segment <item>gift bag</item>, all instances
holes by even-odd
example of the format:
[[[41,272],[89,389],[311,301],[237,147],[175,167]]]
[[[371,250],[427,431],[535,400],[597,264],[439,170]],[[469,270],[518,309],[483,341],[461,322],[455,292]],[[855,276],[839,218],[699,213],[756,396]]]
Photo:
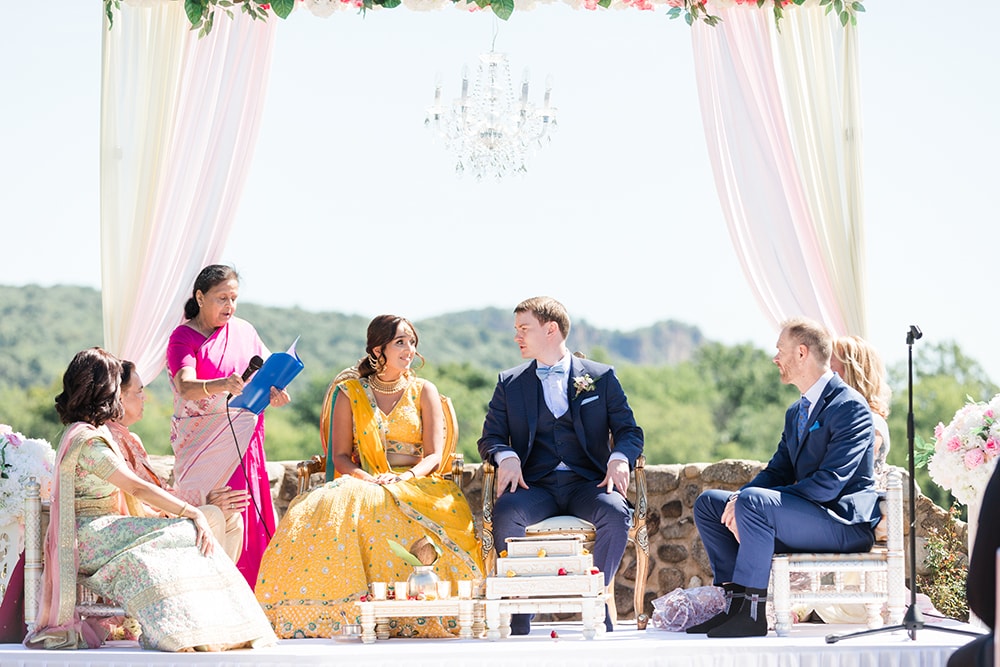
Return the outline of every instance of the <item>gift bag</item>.
[[[676,632],[682,632],[690,627],[706,621],[724,610],[725,606],[725,598],[723,589],[715,586],[704,586],[690,589],[677,588],[665,595],[653,601],[652,626],[658,629]]]

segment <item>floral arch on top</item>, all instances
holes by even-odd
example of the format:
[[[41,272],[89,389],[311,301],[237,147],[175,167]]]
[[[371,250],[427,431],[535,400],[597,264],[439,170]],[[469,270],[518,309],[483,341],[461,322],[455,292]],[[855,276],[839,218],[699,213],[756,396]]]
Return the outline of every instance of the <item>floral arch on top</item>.
[[[184,0],[185,12],[193,27],[199,30],[202,36],[210,32],[215,20],[217,10],[232,19],[236,10],[254,19],[265,19],[272,14],[281,18],[287,18],[298,4],[304,5],[309,11],[318,16],[327,17],[338,11],[351,9],[365,11],[376,8],[390,9],[402,6],[415,11],[437,10],[450,5],[468,11],[490,9],[501,19],[508,19],[515,10],[522,11],[533,9],[539,2],[535,0]],[[786,6],[802,6],[811,0],[541,0],[541,4],[559,1],[578,9],[596,10],[600,8],[632,8],[649,11],[663,5],[669,8],[668,15],[672,18],[684,17],[688,24],[700,20],[709,25],[717,25],[721,17],[712,13],[712,8],[747,5],[759,8],[767,7],[773,14],[776,23],[780,22]],[[833,13],[845,26],[849,23],[856,26],[856,13],[866,11],[861,0],[815,0],[828,13]],[[120,9],[122,0],[104,0],[106,14],[109,22],[113,21],[115,10]],[[123,0],[128,4],[137,6],[157,3],[162,0]]]
[[[260,125],[278,18],[299,6],[321,15],[344,9],[392,8],[433,9],[445,6],[491,8],[499,17],[534,7],[532,0],[149,0],[104,0],[106,13],[102,67],[101,160],[102,289],[105,345],[113,354],[136,361],[139,374],[149,382],[162,368],[167,339],[196,274],[204,265],[219,261],[236,214]],[[839,0],[565,0],[578,8],[664,9],[670,17],[683,17],[690,25],[700,106],[719,202],[744,273],[763,313],[775,324],[800,313],[823,322],[838,334],[867,335],[866,272],[862,195],[860,91],[856,15],[864,6]]]

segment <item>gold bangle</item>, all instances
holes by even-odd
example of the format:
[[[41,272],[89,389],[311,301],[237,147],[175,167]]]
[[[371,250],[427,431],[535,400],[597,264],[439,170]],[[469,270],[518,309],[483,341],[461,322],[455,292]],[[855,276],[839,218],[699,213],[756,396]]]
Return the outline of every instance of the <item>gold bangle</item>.
[[[181,518],[186,518],[184,515],[189,507],[189,503],[185,502],[180,512],[178,512],[177,516]]]
[[[203,380],[203,389],[204,393],[207,397],[212,395],[207,389],[207,380]]]

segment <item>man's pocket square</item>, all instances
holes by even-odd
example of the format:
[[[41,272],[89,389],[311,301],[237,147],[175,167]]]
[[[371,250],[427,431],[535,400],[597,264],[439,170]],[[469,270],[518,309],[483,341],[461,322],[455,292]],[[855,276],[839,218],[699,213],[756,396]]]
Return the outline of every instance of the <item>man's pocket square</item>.
[[[596,396],[592,396],[585,399],[580,403],[581,407],[589,403],[598,399],[600,397],[595,395]]]
[[[815,421],[809,429],[810,433],[814,431],[819,429],[821,425],[819,421]]]

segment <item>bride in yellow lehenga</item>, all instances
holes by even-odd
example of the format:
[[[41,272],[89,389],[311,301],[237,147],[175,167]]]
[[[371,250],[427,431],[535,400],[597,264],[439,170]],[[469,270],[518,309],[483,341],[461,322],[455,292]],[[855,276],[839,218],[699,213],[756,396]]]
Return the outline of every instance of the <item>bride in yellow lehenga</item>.
[[[390,539],[407,547],[427,535],[442,548],[434,570],[443,582],[483,578],[481,554],[469,505],[456,484],[440,476],[441,465],[452,453],[444,451],[444,421],[439,392],[432,383],[416,378],[410,368],[418,341],[414,326],[401,316],[381,315],[369,323],[367,355],[348,379],[333,384],[324,402],[321,432],[327,453],[328,478],[335,467],[336,479],[297,498],[285,514],[263,557],[255,593],[279,637],[329,637],[339,632],[342,623],[359,623],[358,600],[369,592],[369,583],[405,581],[413,569],[389,549]],[[445,637],[459,632],[454,618],[401,618],[390,621],[392,636]]]

